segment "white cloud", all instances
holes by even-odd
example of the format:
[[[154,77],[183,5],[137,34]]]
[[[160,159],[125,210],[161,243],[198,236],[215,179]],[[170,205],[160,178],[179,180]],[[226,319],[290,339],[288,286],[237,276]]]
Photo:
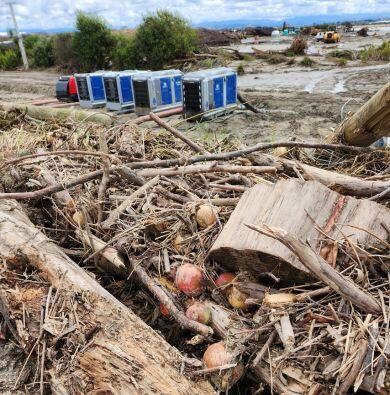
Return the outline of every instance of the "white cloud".
[[[95,0],[20,0],[15,7],[21,30],[31,28],[46,29],[60,27],[70,27],[74,25],[74,20],[77,9],[86,12],[95,12],[103,17],[113,26],[134,26],[139,23],[145,13],[154,11],[160,8],[164,8],[178,12],[194,23],[209,21],[215,21],[245,19],[280,19],[298,16],[331,14],[382,13],[387,16],[390,14],[390,0],[346,0],[342,1],[316,0],[197,0],[166,0],[162,2],[158,0],[107,0],[103,1]],[[4,7],[0,9],[0,30],[9,27],[8,9]]]

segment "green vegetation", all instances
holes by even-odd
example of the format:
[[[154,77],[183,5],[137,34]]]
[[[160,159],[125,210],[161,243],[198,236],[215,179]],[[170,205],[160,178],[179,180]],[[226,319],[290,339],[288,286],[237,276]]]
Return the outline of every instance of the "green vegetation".
[[[154,14],[149,14],[145,16],[135,35],[132,47],[132,51],[135,57],[136,67],[149,67],[153,69],[157,69],[169,64],[176,59],[180,59],[185,57],[195,50],[197,46],[197,37],[196,33],[190,26],[189,22],[178,15],[170,12],[161,10]]]
[[[113,34],[105,21],[99,17],[78,13],[76,20],[76,32],[49,36],[36,34],[27,36],[24,41],[27,55],[31,67],[50,67],[55,65],[64,70],[72,72],[78,71],[85,72],[106,69],[110,66],[120,70],[134,68],[158,69],[168,66],[175,60],[184,58],[191,54],[197,47],[198,38],[195,30],[191,28],[189,22],[178,15],[165,11],[157,11],[157,13],[147,15],[133,36],[122,34]],[[0,69],[15,69],[21,65],[21,61],[18,47],[16,42],[11,48],[0,48]],[[205,59],[202,67],[211,67],[225,61],[221,55],[221,59]]]
[[[102,18],[95,16],[91,16],[78,12],[76,20],[76,24],[77,30],[74,35],[73,40],[73,52],[78,62],[80,71],[85,71],[89,72],[108,67],[110,58],[115,45],[115,39],[107,25]]]
[[[390,41],[385,41],[378,47],[371,46],[367,48],[360,51],[358,55],[359,59],[363,61],[363,62],[370,61],[390,61]]]
[[[239,65],[238,65],[237,69],[237,73],[238,75],[242,75],[245,74],[245,70],[243,65],[241,64]]]
[[[327,56],[330,57],[339,58],[343,58],[349,60],[354,60],[357,58],[357,54],[356,51],[348,50],[336,50],[329,52]]]
[[[306,56],[298,63],[301,65],[307,67],[312,67],[314,65],[315,61],[310,58],[311,57]]]
[[[17,47],[15,48],[1,49],[0,52],[0,70],[11,70],[16,68],[20,66],[21,64],[21,58],[18,50]]]
[[[340,67],[345,67],[347,65],[348,61],[346,58],[339,58],[337,62],[337,65]]]

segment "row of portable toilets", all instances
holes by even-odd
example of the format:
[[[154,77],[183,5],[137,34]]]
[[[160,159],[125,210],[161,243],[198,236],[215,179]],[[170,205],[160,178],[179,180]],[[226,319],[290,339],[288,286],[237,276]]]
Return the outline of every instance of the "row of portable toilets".
[[[183,74],[180,70],[168,70],[151,72],[147,71],[129,70],[117,72],[99,72],[79,74],[74,74],[77,90],[78,99],[82,108],[94,108],[105,107],[111,111],[134,111],[138,115],[144,115],[155,112],[182,107],[184,117],[188,119],[210,118],[233,111],[237,105],[237,73],[230,68],[222,67]]]

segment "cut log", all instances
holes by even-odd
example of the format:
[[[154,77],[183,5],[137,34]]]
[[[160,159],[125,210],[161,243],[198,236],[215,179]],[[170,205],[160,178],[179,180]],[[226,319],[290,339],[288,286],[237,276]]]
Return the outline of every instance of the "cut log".
[[[246,228],[244,224],[267,225],[284,229],[302,240],[307,241],[314,251],[319,252],[324,243],[324,232],[330,237],[340,241],[344,239],[343,234],[348,234],[349,241],[363,245],[377,244],[379,240],[372,235],[386,241],[386,232],[380,223],[390,223],[390,210],[379,204],[369,201],[346,197],[329,189],[316,181],[303,182],[292,179],[280,181],[273,185],[263,184],[257,185],[244,193],[229,220],[210,251],[210,257],[216,260],[230,270],[247,270],[256,275],[266,272],[271,272],[280,278],[282,282],[304,282],[310,279],[309,272],[289,249],[278,242],[267,237],[258,235]]]
[[[149,394],[161,393],[168,394],[215,394],[210,384],[201,380],[195,384],[179,371],[182,360],[181,355],[131,311],[103,288],[89,275],[69,258],[51,241],[32,224],[16,201],[4,200],[0,202],[0,260],[9,267],[18,268],[30,267],[35,270],[43,280],[38,287],[47,287],[47,281],[57,290],[61,289],[71,303],[68,317],[78,317],[72,329],[72,340],[79,340],[81,347],[77,347],[71,361],[65,362],[64,356],[71,342],[61,342],[57,344],[56,352],[49,353],[47,359],[51,367],[46,379],[51,385],[52,392],[57,394],[76,393]],[[32,342],[40,340],[38,319],[38,330],[28,332]],[[61,305],[61,314],[64,318],[67,314],[66,305]],[[39,317],[41,291],[38,298],[37,308]],[[9,296],[15,295],[15,290],[10,288]],[[14,287],[23,286],[22,279]],[[23,329],[23,325],[20,323],[15,327]],[[11,287],[7,282],[4,287]],[[50,314],[51,321],[55,318]],[[25,307],[32,308],[30,304]]]
[[[360,146],[368,146],[384,136],[390,136],[390,82],[384,86],[366,103],[354,114],[348,119],[340,125],[336,132],[336,138],[349,145]]]
[[[113,122],[114,117],[110,114],[100,113],[96,112],[94,113],[85,111],[78,109],[58,108],[53,108],[31,105],[25,105],[13,103],[8,103],[2,102],[0,105],[0,109],[5,111],[18,110],[34,118],[42,120],[48,120],[73,121],[77,122],[86,121],[102,124],[109,127]]]

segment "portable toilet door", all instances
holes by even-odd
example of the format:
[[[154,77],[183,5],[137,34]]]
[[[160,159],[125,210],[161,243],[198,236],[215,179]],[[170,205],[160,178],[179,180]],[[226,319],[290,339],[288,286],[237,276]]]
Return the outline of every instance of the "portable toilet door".
[[[105,94],[103,82],[103,79],[101,75],[90,75],[90,81],[93,98],[94,101],[105,101]]]
[[[171,78],[162,78],[160,79],[161,99],[162,105],[167,105],[172,104],[172,95]]]
[[[223,87],[224,83],[224,79],[225,78],[221,77],[220,78],[216,78],[213,80],[214,100],[214,108],[224,107],[224,91]]]
[[[236,74],[232,74],[234,75],[228,75],[226,78],[226,105],[236,104],[237,100],[237,78]]]
[[[119,77],[120,81],[120,85],[122,98],[123,103],[127,103],[132,102],[134,101],[133,94],[132,85],[132,81],[131,76],[121,76]]]
[[[175,76],[174,79],[174,83],[175,101],[176,103],[182,101],[182,77],[180,76]]]

